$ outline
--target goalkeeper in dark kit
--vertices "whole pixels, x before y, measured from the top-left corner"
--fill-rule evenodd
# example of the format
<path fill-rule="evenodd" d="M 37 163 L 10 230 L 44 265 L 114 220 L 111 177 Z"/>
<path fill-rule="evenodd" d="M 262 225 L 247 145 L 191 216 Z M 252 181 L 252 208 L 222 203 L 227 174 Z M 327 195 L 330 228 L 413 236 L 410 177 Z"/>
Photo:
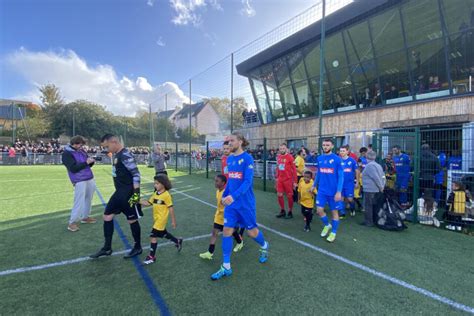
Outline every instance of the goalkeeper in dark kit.
<path fill-rule="evenodd" d="M 143 216 L 140 203 L 140 174 L 135 159 L 128 149 L 124 147 L 117 136 L 111 134 L 107 134 L 102 137 L 101 143 L 112 155 L 112 174 L 115 190 L 108 202 L 103 215 L 104 222 L 103 226 L 105 243 L 103 247 L 96 253 L 90 256 L 92 258 L 98 258 L 102 256 L 108 256 L 112 254 L 112 249 L 111 244 L 114 231 L 114 224 L 113 219 L 115 215 L 122 213 L 125 215 L 129 224 L 135 244 L 129 253 L 123 258 L 132 258 L 142 253 L 141 240 L 141 228 L 138 219 Z"/>

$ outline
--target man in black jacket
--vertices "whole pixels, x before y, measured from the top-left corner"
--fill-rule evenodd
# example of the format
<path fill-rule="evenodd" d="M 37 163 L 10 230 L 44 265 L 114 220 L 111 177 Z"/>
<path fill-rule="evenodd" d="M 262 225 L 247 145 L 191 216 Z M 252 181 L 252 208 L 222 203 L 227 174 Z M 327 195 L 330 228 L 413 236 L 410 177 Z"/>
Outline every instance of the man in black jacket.
<path fill-rule="evenodd" d="M 434 186 L 435 175 L 441 170 L 441 166 L 438 158 L 431 152 L 429 144 L 423 144 L 421 148 L 420 171 L 419 177 L 420 181 L 420 192 L 424 192 L 427 188 L 433 190 Z"/>
<path fill-rule="evenodd" d="M 103 217 L 104 221 L 103 227 L 104 233 L 104 246 L 96 253 L 90 256 L 92 258 L 98 258 L 102 256 L 110 256 L 112 253 L 112 238 L 114 231 L 114 224 L 113 220 L 115 215 L 122 213 L 125 215 L 129 224 L 135 244 L 132 250 L 123 258 L 132 258 L 142 253 L 141 240 L 141 229 L 138 221 L 143 215 L 140 203 L 140 174 L 135 159 L 128 149 L 124 147 L 117 136 L 109 134 L 105 134 L 102 139 L 102 146 L 107 148 L 113 154 L 112 161 L 112 173 L 115 189 L 115 191 L 109 200 L 105 209 Z"/>

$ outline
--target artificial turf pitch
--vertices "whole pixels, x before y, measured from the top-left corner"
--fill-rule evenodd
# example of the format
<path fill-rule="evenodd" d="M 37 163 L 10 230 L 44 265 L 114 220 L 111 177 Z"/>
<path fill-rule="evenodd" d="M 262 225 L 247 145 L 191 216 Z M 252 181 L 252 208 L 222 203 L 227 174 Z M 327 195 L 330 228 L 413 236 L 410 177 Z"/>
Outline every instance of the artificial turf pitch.
<path fill-rule="evenodd" d="M 158 247 L 156 264 L 143 267 L 163 300 L 166 310 L 175 315 L 196 314 L 306 315 L 363 314 L 391 315 L 410 314 L 442 315 L 467 313 L 427 296 L 388 281 L 270 231 L 262 229 L 271 246 L 269 262 L 258 264 L 258 246 L 246 236 L 244 250 L 232 256 L 234 275 L 214 283 L 209 275 L 218 269 L 221 259 L 220 240 L 217 245 L 213 261 L 204 261 L 197 255 L 207 250 L 208 238 L 202 235 L 210 233 L 215 209 L 205 203 L 215 204 L 215 191 L 212 180 L 200 175 L 190 176 L 180 172 L 171 174 L 175 189 L 190 195 L 172 192 L 178 224 L 176 230 L 168 227 L 174 235 L 197 239 L 185 241 L 181 254 L 171 244 Z M 73 194 L 64 166 L 21 166 L 0 168 L 0 315 L 55 314 L 158 314 L 159 310 L 137 268 L 131 260 L 125 260 L 119 255 L 93 260 L 87 260 L 31 271 L 3 274 L 7 270 L 41 265 L 86 257 L 99 249 L 103 242 L 102 224 L 80 225 L 80 232 L 72 233 L 66 230 Z M 256 190 L 258 222 L 267 227 L 362 265 L 472 308 L 474 304 L 474 240 L 470 236 L 420 225 L 409 225 L 408 230 L 398 233 L 359 226 L 362 215 L 342 220 L 336 243 L 330 244 L 318 236 L 322 225 L 315 220 L 312 233 L 303 232 L 303 219 L 296 204 L 294 220 L 275 219 L 278 210 L 275 194 Z M 94 166 L 96 184 L 106 201 L 113 190 L 109 166 Z M 143 245 L 148 246 L 148 233 L 152 225 L 151 208 L 144 208 L 145 215 L 141 220 Z M 142 168 L 142 193 L 148 195 L 152 189 L 153 169 Z M 100 220 L 103 206 L 96 194 L 92 215 Z M 130 229 L 121 214 L 117 219 L 128 240 L 132 241 Z M 113 248 L 117 253 L 126 248 L 115 230 Z"/>

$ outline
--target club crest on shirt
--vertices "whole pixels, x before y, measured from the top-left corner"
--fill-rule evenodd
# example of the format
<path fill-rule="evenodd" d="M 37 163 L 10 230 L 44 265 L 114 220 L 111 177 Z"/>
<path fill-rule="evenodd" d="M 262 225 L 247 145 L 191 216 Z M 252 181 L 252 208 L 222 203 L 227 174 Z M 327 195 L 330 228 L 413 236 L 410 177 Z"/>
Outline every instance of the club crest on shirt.
<path fill-rule="evenodd" d="M 157 204 L 160 205 L 164 204 L 164 201 L 163 200 L 155 199 L 153 200 L 153 204 Z"/>
<path fill-rule="evenodd" d="M 114 165 L 118 163 L 118 159 L 116 158 L 115 158 L 113 163 Z"/>
<path fill-rule="evenodd" d="M 331 165 L 334 161 L 334 159 L 330 159 L 329 162 Z"/>
<path fill-rule="evenodd" d="M 244 161 L 243 157 L 242 160 L 241 158 L 238 162 L 238 165 L 241 165 Z"/>

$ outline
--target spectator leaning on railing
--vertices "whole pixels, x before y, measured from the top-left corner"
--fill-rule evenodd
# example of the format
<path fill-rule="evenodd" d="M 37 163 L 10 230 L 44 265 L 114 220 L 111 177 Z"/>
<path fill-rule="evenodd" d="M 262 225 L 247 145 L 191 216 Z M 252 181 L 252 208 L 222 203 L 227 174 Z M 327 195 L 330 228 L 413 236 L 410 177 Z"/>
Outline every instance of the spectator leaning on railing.
<path fill-rule="evenodd" d="M 95 160 L 88 157 L 87 153 L 81 148 L 85 143 L 85 139 L 81 136 L 75 136 L 71 138 L 70 145 L 66 146 L 62 156 L 62 162 L 67 168 L 69 177 L 74 187 L 74 203 L 71 212 L 68 228 L 69 231 L 75 232 L 79 230 L 77 223 L 79 220 L 83 223 L 95 223 L 96 219 L 90 217 L 91 205 L 93 196 L 95 189 L 95 183 L 93 174 L 91 168 L 94 164 Z"/>

